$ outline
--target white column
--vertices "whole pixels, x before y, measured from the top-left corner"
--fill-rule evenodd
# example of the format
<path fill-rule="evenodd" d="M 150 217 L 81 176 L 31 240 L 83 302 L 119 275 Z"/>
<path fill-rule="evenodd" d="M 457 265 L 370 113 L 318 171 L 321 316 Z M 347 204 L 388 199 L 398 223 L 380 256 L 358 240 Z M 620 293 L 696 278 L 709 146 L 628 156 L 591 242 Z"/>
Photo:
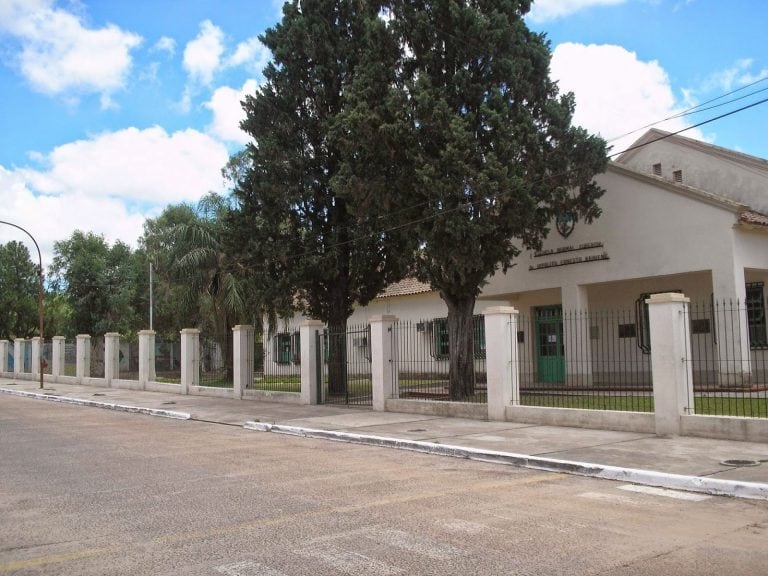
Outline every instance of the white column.
<path fill-rule="evenodd" d="M 563 332 L 565 355 L 566 383 L 576 385 L 592 385 L 592 365 L 588 295 L 586 286 L 578 285 L 562 286 L 561 293 L 563 312 Z"/>
<path fill-rule="evenodd" d="M 751 383 L 751 369 L 748 319 L 746 309 L 746 288 L 744 270 L 739 262 L 731 262 L 729 266 L 720 267 L 712 270 L 713 296 L 715 306 L 714 321 L 717 341 L 718 373 L 718 384 L 722 386 L 737 386 Z"/>
<path fill-rule="evenodd" d="M 321 321 L 313 320 L 305 320 L 300 327 L 301 378 L 301 404 L 317 404 L 319 400 L 319 393 L 320 381 L 318 375 L 319 367 L 319 350 L 317 346 L 317 333 L 323 330 L 324 325 Z"/>
<path fill-rule="evenodd" d="M 52 368 L 52 376 L 56 377 L 64 375 L 65 359 L 65 337 L 61 336 L 54 336 L 52 339 L 52 352 L 51 356 Z"/>
<path fill-rule="evenodd" d="M 10 348 L 8 340 L 0 340 L 0 373 L 8 373 L 8 360 L 9 348 Z"/>
<path fill-rule="evenodd" d="M 199 385 L 200 371 L 200 346 L 199 342 L 200 334 L 200 329 L 183 329 L 181 332 L 181 394 L 188 394 L 190 387 Z"/>
<path fill-rule="evenodd" d="M 652 369 L 656 435 L 678 435 L 680 431 L 680 415 L 693 413 L 694 407 L 689 326 L 687 308 L 690 300 L 680 293 L 654 294 L 648 299 L 651 343 L 651 361 Z"/>
<path fill-rule="evenodd" d="M 506 420 L 506 406 L 519 404 L 519 370 L 517 336 L 519 312 L 513 307 L 500 306 L 489 308 L 483 311 L 485 328 L 488 419 L 502 421 Z"/>
<path fill-rule="evenodd" d="M 242 398 L 245 389 L 253 383 L 254 359 L 254 327 L 251 325 L 238 325 L 233 328 L 233 390 L 235 398 Z"/>
<path fill-rule="evenodd" d="M 76 336 L 76 376 L 81 379 L 90 377 L 91 361 L 91 336 L 86 334 L 80 334 Z"/>
<path fill-rule="evenodd" d="M 386 411 L 386 400 L 397 396 L 397 382 L 394 363 L 394 350 L 392 344 L 392 328 L 397 319 L 394 315 L 383 315 L 370 318 L 371 336 L 371 343 L 372 397 L 373 411 Z"/>
<path fill-rule="evenodd" d="M 22 338 L 16 338 L 14 341 L 14 373 L 19 374 L 23 373 L 24 365 L 24 348 L 25 340 Z"/>
<path fill-rule="evenodd" d="M 138 333 L 139 341 L 139 381 L 145 390 L 147 382 L 154 381 L 156 377 L 155 368 L 155 342 L 156 332 L 152 330 L 143 330 Z"/>
<path fill-rule="evenodd" d="M 120 333 L 105 333 L 104 377 L 108 386 L 110 386 L 112 381 L 119 378 L 119 364 L 120 342 Z"/>
<path fill-rule="evenodd" d="M 36 376 L 39 376 L 40 372 L 40 360 L 42 352 L 42 340 L 39 336 L 31 338 L 31 373 Z"/>

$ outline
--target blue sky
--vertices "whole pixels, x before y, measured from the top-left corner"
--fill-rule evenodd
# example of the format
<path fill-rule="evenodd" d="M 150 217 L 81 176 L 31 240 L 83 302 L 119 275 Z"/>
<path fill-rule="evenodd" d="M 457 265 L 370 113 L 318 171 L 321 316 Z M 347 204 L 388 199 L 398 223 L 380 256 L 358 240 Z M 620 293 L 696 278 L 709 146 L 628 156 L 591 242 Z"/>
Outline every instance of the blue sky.
<path fill-rule="evenodd" d="M 75 229 L 88 230 L 135 245 L 145 219 L 158 215 L 169 202 L 196 201 L 209 190 L 224 191 L 220 171 L 228 156 L 248 141 L 238 128 L 242 95 L 256 90 L 269 54 L 258 41 L 258 35 L 280 18 L 280 0 L 0 0 L 0 220 L 9 220 L 28 228 L 38 239 L 48 262 L 54 241 L 67 238 Z M 730 98 L 746 96 L 743 100 L 666 122 L 659 126 L 673 131 L 768 97 L 768 43 L 765 39 L 768 5 L 761 0 L 540 0 L 527 18 L 530 28 L 547 34 L 553 49 L 552 73 L 563 90 L 573 90 L 578 101 L 575 122 L 610 139 L 736 90 Z M 684 134 L 768 159 L 768 102 Z M 640 132 L 612 142 L 617 152 L 640 136 Z M 0 226 L 0 243 L 18 237 L 13 230 Z"/>

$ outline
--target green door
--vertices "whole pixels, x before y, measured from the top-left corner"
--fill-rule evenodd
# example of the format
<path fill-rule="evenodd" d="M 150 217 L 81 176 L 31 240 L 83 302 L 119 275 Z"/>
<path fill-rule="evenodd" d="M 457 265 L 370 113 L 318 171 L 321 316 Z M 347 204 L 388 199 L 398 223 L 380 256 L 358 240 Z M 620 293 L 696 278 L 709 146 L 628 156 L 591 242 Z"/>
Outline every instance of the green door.
<path fill-rule="evenodd" d="M 539 307 L 535 309 L 536 329 L 536 351 L 538 374 L 538 381 L 552 383 L 565 381 L 565 368 L 564 353 L 562 307 L 558 306 Z"/>

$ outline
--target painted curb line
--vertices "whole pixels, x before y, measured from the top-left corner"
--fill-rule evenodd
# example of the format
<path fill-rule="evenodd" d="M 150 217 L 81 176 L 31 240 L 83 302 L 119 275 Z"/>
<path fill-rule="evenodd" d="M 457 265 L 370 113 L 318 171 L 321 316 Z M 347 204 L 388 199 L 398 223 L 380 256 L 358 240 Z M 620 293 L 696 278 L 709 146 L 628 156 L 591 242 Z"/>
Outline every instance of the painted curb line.
<path fill-rule="evenodd" d="M 187 420 L 191 419 L 191 414 L 182 412 L 115 404 L 70 397 L 50 395 L 18 390 L 13 390 L 0 388 L 0 393 L 8 394 L 14 396 L 57 402 L 61 403 L 101 408 L 130 413 L 137 413 L 174 419 Z"/>
<path fill-rule="evenodd" d="M 246 422 L 244 428 L 250 430 L 337 441 L 412 451 L 428 454 L 461 458 L 485 462 L 510 465 L 531 469 L 584 476 L 630 483 L 723 496 L 761 500 L 768 500 L 768 484 L 683 475 L 629 468 L 539 457 L 527 455 L 428 442 L 360 434 L 254 422 Z"/>

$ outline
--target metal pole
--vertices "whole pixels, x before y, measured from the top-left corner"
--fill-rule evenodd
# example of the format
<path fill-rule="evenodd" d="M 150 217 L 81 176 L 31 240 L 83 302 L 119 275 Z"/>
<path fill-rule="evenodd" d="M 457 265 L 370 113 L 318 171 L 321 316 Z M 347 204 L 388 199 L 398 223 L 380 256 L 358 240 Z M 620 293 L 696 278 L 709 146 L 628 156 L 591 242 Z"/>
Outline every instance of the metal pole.
<path fill-rule="evenodd" d="M 149 268 L 149 293 L 150 299 L 149 322 L 149 329 L 153 331 L 153 265 L 150 261 Z"/>
<path fill-rule="evenodd" d="M 44 307 L 43 271 L 41 253 L 39 246 L 34 237 L 25 229 L 15 224 L 5 221 L 0 220 L 0 224 L 5 224 L 20 230 L 29 236 L 36 248 L 38 255 L 39 264 L 38 269 L 38 305 L 39 327 L 40 346 L 39 363 L 39 373 L 40 379 L 39 388 L 43 390 L 44 384 L 44 356 L 43 352 L 44 348 Z"/>

